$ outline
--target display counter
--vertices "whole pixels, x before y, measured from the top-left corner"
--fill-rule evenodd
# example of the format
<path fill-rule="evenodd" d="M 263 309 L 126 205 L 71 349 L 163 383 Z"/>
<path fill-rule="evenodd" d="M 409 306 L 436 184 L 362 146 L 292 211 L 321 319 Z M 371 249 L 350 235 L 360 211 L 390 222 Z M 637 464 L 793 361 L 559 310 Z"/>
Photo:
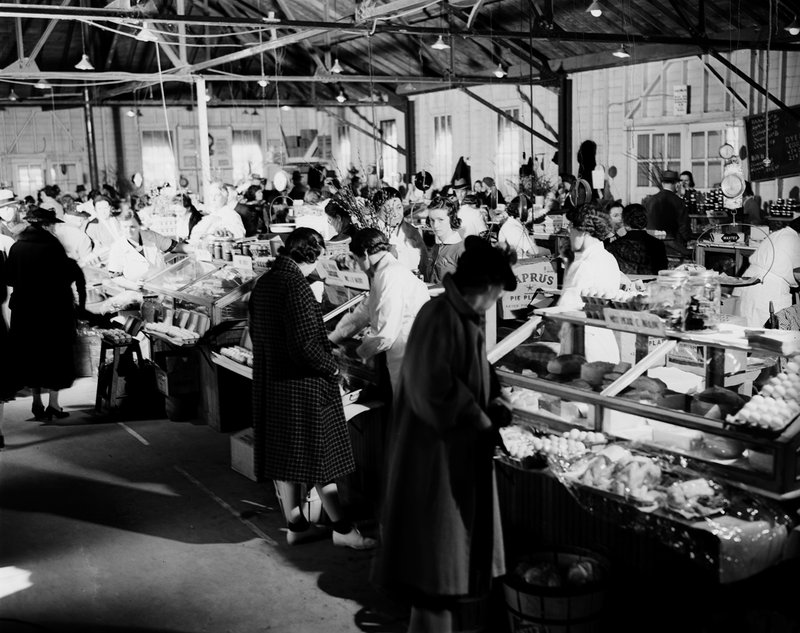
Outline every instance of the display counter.
<path fill-rule="evenodd" d="M 537 318 L 505 337 L 489 354 L 504 390 L 514 405 L 514 430 L 511 434 L 511 457 L 502 457 L 498 479 L 506 529 L 515 555 L 520 553 L 522 534 L 539 534 L 553 544 L 590 546 L 598 538 L 608 550 L 633 559 L 627 562 L 646 569 L 662 554 L 699 566 L 722 583 L 749 577 L 780 561 L 791 549 L 800 495 L 800 408 L 793 390 L 800 381 L 800 350 L 788 345 L 776 347 L 732 325 L 713 332 L 661 331 L 657 345 L 649 347 L 636 363 L 588 363 L 578 355 L 559 356 L 553 347 L 531 339 Z M 741 393 L 749 383 L 723 386 L 731 378 L 717 367 L 698 375 L 668 366 L 669 352 L 686 342 L 709 350 L 708 365 L 718 365 L 725 352 L 738 351 L 760 362 L 781 364 L 755 397 Z M 616 329 L 610 322 L 556 309 L 536 313 L 576 326 L 577 336 L 588 326 Z M 626 550 L 625 541 L 636 542 L 637 554 Z M 639 331 L 638 337 L 655 338 L 656 334 Z M 694 487 L 702 488 L 697 497 L 690 497 Z"/>

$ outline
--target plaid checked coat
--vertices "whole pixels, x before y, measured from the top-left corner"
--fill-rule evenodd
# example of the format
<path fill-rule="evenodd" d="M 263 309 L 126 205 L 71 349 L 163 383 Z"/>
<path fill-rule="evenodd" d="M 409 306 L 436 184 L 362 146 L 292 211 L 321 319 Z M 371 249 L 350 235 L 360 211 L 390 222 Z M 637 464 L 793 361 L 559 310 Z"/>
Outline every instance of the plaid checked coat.
<path fill-rule="evenodd" d="M 323 324 L 321 307 L 314 297 L 309 284 L 294 261 L 287 257 L 279 256 L 269 271 L 258 280 L 250 298 L 250 333 L 253 345 L 253 399 L 255 463 L 259 473 L 267 479 L 305 483 L 327 483 L 354 471 L 355 465 L 336 375 L 338 368 Z"/>

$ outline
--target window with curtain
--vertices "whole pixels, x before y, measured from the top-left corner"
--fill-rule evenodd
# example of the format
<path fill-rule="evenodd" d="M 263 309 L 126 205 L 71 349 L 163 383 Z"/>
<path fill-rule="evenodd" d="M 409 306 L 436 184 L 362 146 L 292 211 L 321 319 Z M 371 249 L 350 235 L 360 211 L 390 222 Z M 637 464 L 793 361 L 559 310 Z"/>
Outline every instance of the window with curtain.
<path fill-rule="evenodd" d="M 439 189 L 450 182 L 450 179 L 455 166 L 452 159 L 452 120 L 451 115 L 434 116 L 433 163 L 433 168 L 434 188 Z"/>
<path fill-rule="evenodd" d="M 232 135 L 233 178 L 234 184 L 254 173 L 264 175 L 264 155 L 262 149 L 262 143 L 261 130 L 233 130 Z"/>
<path fill-rule="evenodd" d="M 399 153 L 388 145 L 382 144 L 382 159 L 384 180 L 393 186 L 397 187 L 397 176 L 399 169 Z M 397 126 L 395 120 L 380 121 L 380 127 L 382 139 L 387 143 L 393 146 L 397 147 Z"/>
<path fill-rule="evenodd" d="M 346 176 L 352 160 L 350 136 L 350 128 L 346 125 L 339 125 L 337 128 L 337 154 L 338 168 L 340 179 Z"/>
<path fill-rule="evenodd" d="M 164 131 L 142 131 L 142 173 L 145 190 L 169 183 L 177 184 L 177 180 L 175 171 L 176 163 L 170 146 L 168 133 Z"/>
<path fill-rule="evenodd" d="M 497 187 L 510 199 L 516 194 L 509 183 L 513 183 L 518 181 L 519 167 L 522 161 L 521 156 L 521 128 L 512 121 L 502 116 L 498 115 L 497 131 L 498 145 L 496 160 L 496 172 L 494 176 Z M 519 121 L 520 112 L 518 108 L 504 110 L 505 114 Z"/>

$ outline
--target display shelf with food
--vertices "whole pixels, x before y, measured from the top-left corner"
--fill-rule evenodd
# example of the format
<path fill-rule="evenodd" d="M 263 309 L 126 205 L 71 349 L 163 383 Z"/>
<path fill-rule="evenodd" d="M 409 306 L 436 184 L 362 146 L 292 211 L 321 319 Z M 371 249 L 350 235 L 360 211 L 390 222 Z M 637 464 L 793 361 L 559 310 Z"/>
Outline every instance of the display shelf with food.
<path fill-rule="evenodd" d="M 795 457 L 800 447 L 800 419 L 797 401 L 797 362 L 791 359 L 752 401 L 746 387 L 741 394 L 734 390 L 742 387 L 737 374 L 707 388 L 703 377 L 666 364 L 667 355 L 681 339 L 703 347 L 714 346 L 724 353 L 729 346 L 741 352 L 758 352 L 761 356 L 772 354 L 771 363 L 758 365 L 767 372 L 776 354 L 747 338 L 746 328 L 729 329 L 721 326 L 719 331 L 706 334 L 665 331 L 666 339 L 636 364 L 587 361 L 581 354 L 558 355 L 548 344 L 531 341 L 529 336 L 517 338 L 517 347 L 506 346 L 506 353 L 494 359 L 499 377 L 514 408 L 514 416 L 541 432 L 594 431 L 636 442 L 646 450 L 665 450 L 715 474 L 722 480 L 765 495 L 785 499 L 800 498 L 800 468 Z M 586 318 L 582 313 L 570 312 L 556 316 L 574 323 L 603 322 Z M 516 338 L 512 332 L 498 346 Z M 757 427 L 771 424 L 771 433 Z"/>

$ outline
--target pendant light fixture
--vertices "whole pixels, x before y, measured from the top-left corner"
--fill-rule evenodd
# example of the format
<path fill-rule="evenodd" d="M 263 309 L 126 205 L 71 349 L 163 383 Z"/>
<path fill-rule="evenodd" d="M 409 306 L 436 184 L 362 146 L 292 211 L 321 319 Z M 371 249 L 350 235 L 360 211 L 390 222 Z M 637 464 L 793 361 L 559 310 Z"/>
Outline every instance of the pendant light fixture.
<path fill-rule="evenodd" d="M 612 53 L 612 55 L 618 58 L 624 59 L 631 57 L 623 43 L 619 48 Z"/>
<path fill-rule="evenodd" d="M 498 63 L 497 67 L 496 68 L 493 72 L 494 75 L 498 78 L 502 78 L 506 76 L 507 74 L 502 65 L 502 63 Z"/>
<path fill-rule="evenodd" d="M 134 110 L 133 108 L 129 108 L 125 113 L 127 117 L 132 118 L 141 117 L 142 115 L 141 111 L 138 108 Z"/>
<path fill-rule="evenodd" d="M 8 95 L 8 100 L 14 102 L 18 101 L 19 99 L 18 95 L 16 93 L 12 87 Z"/>
<path fill-rule="evenodd" d="M 338 95 L 336 97 L 337 102 L 342 103 L 346 102 L 347 101 L 347 97 L 344 92 L 342 88 L 340 88 L 339 91 Z"/>
<path fill-rule="evenodd" d="M 281 106 L 281 110 L 285 111 L 289 111 L 293 108 L 290 105 L 286 104 L 285 104 Z"/>
<path fill-rule="evenodd" d="M 344 71 L 340 64 L 338 58 L 335 58 L 334 63 L 331 68 L 329 72 L 336 74 L 340 74 Z"/>
<path fill-rule="evenodd" d="M 84 52 L 80 60 L 74 67 L 79 70 L 90 71 L 95 70 L 95 69 L 88 57 L 88 55 Z"/>
<path fill-rule="evenodd" d="M 446 50 L 450 48 L 450 45 L 446 43 L 443 39 L 442 35 L 439 35 L 435 43 L 430 46 L 435 50 Z"/>
<path fill-rule="evenodd" d="M 52 86 L 48 80 L 44 78 L 40 78 L 34 85 L 34 87 L 41 90 L 45 90 L 52 89 Z"/>
<path fill-rule="evenodd" d="M 145 22 L 142 27 L 135 37 L 135 39 L 145 42 L 157 42 L 158 40 L 154 32 L 153 33 Z"/>
<path fill-rule="evenodd" d="M 260 87 L 265 88 L 268 86 L 269 82 L 266 78 L 262 77 L 262 78 L 257 81 L 259 82 L 257 82 Z"/>
<path fill-rule="evenodd" d="M 800 32 L 800 24 L 797 19 L 796 14 L 791 22 L 791 23 L 786 26 L 785 29 L 789 34 L 793 36 L 797 36 Z"/>
<path fill-rule="evenodd" d="M 593 17 L 597 18 L 602 15 L 602 8 L 600 4 L 595 0 L 593 0 L 589 6 L 586 10 L 586 12 L 589 12 Z"/>

